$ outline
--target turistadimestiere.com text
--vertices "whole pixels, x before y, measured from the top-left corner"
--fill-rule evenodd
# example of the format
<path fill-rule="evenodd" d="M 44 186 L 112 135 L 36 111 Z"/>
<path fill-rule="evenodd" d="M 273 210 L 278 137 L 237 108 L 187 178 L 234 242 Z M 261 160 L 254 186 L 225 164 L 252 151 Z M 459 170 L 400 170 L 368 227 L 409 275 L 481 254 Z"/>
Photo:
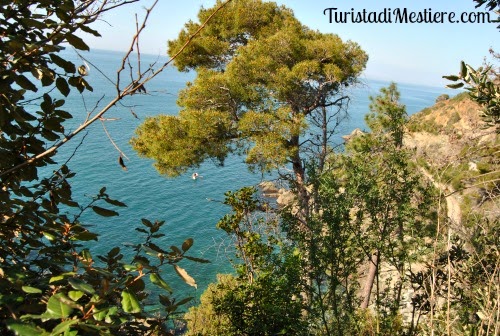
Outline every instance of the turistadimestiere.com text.
<path fill-rule="evenodd" d="M 490 17 L 490 13 L 486 12 L 463 12 L 459 13 L 443 11 L 433 11 L 430 7 L 419 11 L 412 11 L 405 8 L 385 8 L 379 11 L 356 10 L 352 7 L 350 11 L 346 11 L 331 7 L 333 8 L 325 8 L 323 14 L 328 17 L 329 23 L 418 23 L 491 23 L 496 21 Z"/>

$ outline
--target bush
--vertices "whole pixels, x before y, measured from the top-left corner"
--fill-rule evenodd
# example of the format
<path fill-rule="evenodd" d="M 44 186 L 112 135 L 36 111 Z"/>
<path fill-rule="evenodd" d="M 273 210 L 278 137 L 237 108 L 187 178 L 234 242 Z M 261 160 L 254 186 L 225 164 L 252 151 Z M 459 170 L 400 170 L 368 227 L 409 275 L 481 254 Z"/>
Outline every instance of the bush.
<path fill-rule="evenodd" d="M 450 98 L 451 97 L 447 94 L 443 94 L 439 96 L 438 96 L 435 101 L 437 103 L 443 101 L 449 100 Z"/>

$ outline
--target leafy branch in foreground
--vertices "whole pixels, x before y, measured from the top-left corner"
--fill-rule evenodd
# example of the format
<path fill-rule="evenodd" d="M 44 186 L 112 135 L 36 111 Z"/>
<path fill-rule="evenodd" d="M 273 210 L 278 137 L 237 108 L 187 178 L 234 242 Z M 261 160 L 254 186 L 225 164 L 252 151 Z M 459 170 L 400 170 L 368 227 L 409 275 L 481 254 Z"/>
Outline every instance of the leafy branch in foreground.
<path fill-rule="evenodd" d="M 88 249 L 83 249 L 77 253 L 77 248 L 81 246 L 80 242 L 98 238 L 87 231 L 79 232 L 79 226 L 75 225 L 67 229 L 66 234 L 72 241 L 69 245 L 71 249 L 62 250 L 60 245 L 54 240 L 58 237 L 52 236 L 57 252 L 66 259 L 29 260 L 39 265 L 42 260 L 45 267 L 40 266 L 39 272 L 21 273 L 13 267 L 5 269 L 0 285 L 3 296 L 2 303 L 9 308 L 10 317 L 3 316 L 7 328 L 22 336 L 28 331 L 35 335 L 44 335 L 51 331 L 51 335 L 66 334 L 74 334 L 78 331 L 88 334 L 116 333 L 137 334 L 154 333 L 168 333 L 167 322 L 177 314 L 178 308 L 188 302 L 193 298 L 185 298 L 178 301 L 172 297 L 173 290 L 162 277 L 165 266 L 170 265 L 177 269 L 180 262 L 193 243 L 192 239 L 185 240 L 181 250 L 173 245 L 168 252 L 153 242 L 165 235 L 159 231 L 164 222 L 152 222 L 142 219 L 143 226 L 135 230 L 146 234 L 145 242 L 131 246 L 130 260 L 126 262 L 122 250 L 118 247 L 112 248 L 107 254 L 94 257 Z M 148 282 L 159 288 L 159 306 L 155 303 L 146 303 L 150 295 L 146 289 L 151 287 Z M 92 205 L 93 209 L 104 216 L 115 216 L 114 211 Z M 64 267 L 71 260 L 73 265 L 72 269 L 65 272 L 49 273 L 54 267 Z M 153 308 L 161 314 L 154 318 L 147 310 Z"/>
<path fill-rule="evenodd" d="M 457 82 L 454 84 L 449 84 L 447 87 L 454 89 L 462 88 L 466 85 L 465 89 L 469 91 L 470 98 L 483 107 L 481 114 L 482 119 L 485 121 L 487 126 L 495 126 L 497 133 L 500 132 L 500 76 L 499 69 L 492 64 L 476 69 L 462 61 L 460 75 L 443 76 L 443 78 Z"/>
<path fill-rule="evenodd" d="M 27 12 L 20 11 L 13 17 L 6 16 L 4 21 L 7 29 L 15 26 L 8 19 L 18 20 L 22 24 L 18 27 L 27 26 L 25 32 L 35 28 L 41 31 L 53 29 L 53 33 L 48 40 L 38 38 L 36 33 L 33 41 L 24 41 L 25 45 L 34 46 L 23 50 L 2 50 L 2 59 L 16 64 L 14 67 L 8 67 L 10 84 L 15 83 L 23 88 L 16 93 L 11 93 L 12 97 L 2 96 L 9 114 L 24 122 L 37 120 L 39 129 L 48 124 L 43 118 L 36 118 L 24 109 L 19 109 L 23 104 L 22 100 L 27 90 L 37 92 L 38 88 L 25 76 L 16 73 L 31 72 L 35 78 L 41 81 L 42 86 L 49 86 L 55 82 L 58 90 L 66 97 L 70 92 L 70 86 L 76 87 L 81 94 L 86 89 L 92 91 L 92 87 L 84 80 L 85 72 L 78 69 L 78 76 L 75 65 L 59 56 L 59 52 L 64 49 L 60 44 L 67 42 L 76 49 L 83 50 L 90 50 L 82 39 L 72 34 L 79 29 L 96 36 L 100 36 L 98 32 L 86 26 L 110 8 L 104 7 L 109 1 L 103 1 L 103 6 L 95 13 L 87 14 L 86 10 L 98 1 L 89 1 L 86 6 L 76 11 L 72 0 L 66 0 L 67 5 L 57 5 L 45 8 L 45 14 L 35 14 L 36 19 L 42 19 L 45 26 L 39 21 L 25 18 L 31 16 L 30 8 L 26 8 Z M 56 142 L 47 149 L 43 150 L 39 143 L 35 152 L 25 151 L 32 148 L 23 143 L 22 150 L 13 151 L 20 154 L 14 164 L 6 164 L 0 167 L 0 178 L 24 167 L 28 170 L 33 163 L 40 160 L 50 163 L 49 158 L 55 154 L 56 150 L 96 121 L 101 119 L 103 115 L 125 97 L 139 92 L 145 92 L 145 84 L 164 71 L 167 66 L 174 61 L 203 29 L 208 22 L 231 0 L 227 0 L 218 7 L 195 32 L 188 37 L 174 55 L 156 70 L 150 68 L 134 75 L 131 67 L 130 74 L 131 80 L 124 88 L 120 88 L 120 78 L 139 38 L 146 25 L 148 17 L 158 1 L 154 2 L 152 6 L 146 10 L 146 16 L 133 38 L 131 44 L 122 61 L 122 67 L 118 70 L 115 85 L 118 94 L 93 117 L 87 120 L 75 130 L 68 134 L 59 134 L 64 128 L 59 124 L 64 120 L 71 117 L 66 111 L 57 110 L 51 125 L 45 128 L 45 139 Z M 66 22 L 71 22 L 83 16 L 82 22 L 71 27 L 70 32 L 60 33 L 67 27 Z M 55 24 L 49 18 L 54 11 L 63 22 L 55 23 L 58 28 L 52 28 Z M 51 68 L 52 64 L 60 67 L 65 73 L 57 72 Z M 54 107 L 60 107 L 64 104 L 64 100 L 57 100 Z M 63 14 L 62 10 L 72 10 L 72 15 Z M 16 8 L 9 8 L 8 14 L 16 12 Z M 19 43 L 4 43 L 17 47 Z M 28 128 L 32 125 L 22 124 L 21 127 Z M 44 94 L 43 98 L 48 100 L 50 96 Z M 112 2 L 113 8 L 117 6 L 116 2 Z M 140 52 L 138 48 L 138 59 L 140 62 Z M 66 80 L 68 73 L 71 77 Z M 22 64 L 20 69 L 17 64 Z M 47 112 L 42 106 L 43 112 Z"/>
<path fill-rule="evenodd" d="M 88 66 L 78 66 L 62 52 L 66 45 L 78 50 L 90 50 L 82 37 L 84 33 L 100 36 L 90 25 L 107 12 L 138 0 L 42 0 L 26 2 L 16 1 L 2 4 L 0 11 L 0 165 L 0 335 L 34 335 L 119 334 L 170 334 L 168 323 L 180 307 L 191 298 L 175 300 L 172 294 L 172 290 L 163 277 L 165 267 L 170 266 L 188 285 L 196 286 L 196 282 L 178 263 L 184 259 L 199 262 L 208 262 L 185 254 L 193 244 L 193 239 L 188 239 L 179 247 L 165 248 L 160 240 L 163 236 L 159 231 L 164 222 L 141 221 L 145 225 L 137 230 L 146 235 L 142 244 L 136 244 L 128 254 L 119 247 L 111 248 L 107 254 L 95 257 L 92 251 L 98 238 L 81 219 L 84 213 L 92 211 L 100 217 L 118 218 L 117 209 L 126 205 L 110 197 L 104 188 L 86 204 L 80 204 L 73 199 L 71 179 L 75 174 L 68 168 L 69 160 L 51 171 L 48 166 L 57 164 L 56 151 L 97 120 L 126 96 L 141 92 L 145 84 L 159 74 L 178 54 L 157 69 L 150 68 L 134 73 L 130 58 L 135 46 L 140 60 L 139 39 L 149 15 L 158 1 L 148 8 L 143 23 L 138 25 L 129 50 L 122 60 L 129 65 L 131 81 L 122 86 L 120 78 L 125 68 L 118 69 L 116 82 L 112 82 L 118 93 L 104 107 L 92 116 L 90 111 L 84 122 L 74 131 L 66 131 L 64 122 L 74 116 L 65 103 L 65 97 L 94 90 L 87 80 Z M 154 286 L 162 291 L 159 297 L 159 316 L 154 317 L 149 310 L 155 304 L 149 301 L 150 295 L 146 290 Z M 203 26 L 185 41 L 186 47 L 203 28 Z"/>

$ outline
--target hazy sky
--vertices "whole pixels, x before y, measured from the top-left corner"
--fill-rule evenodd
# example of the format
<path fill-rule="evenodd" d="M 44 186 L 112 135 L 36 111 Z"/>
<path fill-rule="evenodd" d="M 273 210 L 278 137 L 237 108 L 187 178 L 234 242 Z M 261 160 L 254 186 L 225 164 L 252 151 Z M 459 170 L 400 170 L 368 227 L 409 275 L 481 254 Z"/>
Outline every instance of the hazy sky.
<path fill-rule="evenodd" d="M 329 23 L 329 15 L 324 14 L 325 8 L 338 8 L 331 13 L 348 12 L 371 12 L 382 13 L 385 9 L 387 13 L 391 13 L 391 20 L 395 20 L 394 10 L 413 12 L 430 12 L 433 16 L 438 12 L 447 12 L 443 17 L 446 22 L 450 13 L 456 16 L 452 19 L 460 19 L 463 12 L 476 12 L 473 0 L 380 0 L 376 1 L 362 0 L 339 1 L 329 0 L 278 0 L 277 2 L 291 8 L 302 23 L 321 32 L 338 34 L 342 39 L 356 41 L 369 54 L 369 61 L 364 76 L 373 79 L 392 80 L 398 82 L 425 84 L 433 86 L 443 86 L 447 83 L 440 76 L 459 73 L 459 63 L 462 59 L 474 66 L 480 66 L 490 47 L 500 51 L 500 32 L 493 23 Z M 175 37 L 189 19 L 196 20 L 200 6 L 211 7 L 215 0 L 160 0 L 151 15 L 145 33 L 141 38 L 141 50 L 146 53 L 165 55 L 166 51 L 166 41 Z M 116 50 L 126 50 L 135 29 L 135 12 L 141 17 L 145 14 L 143 8 L 152 5 L 153 0 L 145 0 L 109 13 L 104 18 L 105 22 L 98 22 L 95 27 L 102 34 L 101 38 L 85 37 L 92 48 Z"/>

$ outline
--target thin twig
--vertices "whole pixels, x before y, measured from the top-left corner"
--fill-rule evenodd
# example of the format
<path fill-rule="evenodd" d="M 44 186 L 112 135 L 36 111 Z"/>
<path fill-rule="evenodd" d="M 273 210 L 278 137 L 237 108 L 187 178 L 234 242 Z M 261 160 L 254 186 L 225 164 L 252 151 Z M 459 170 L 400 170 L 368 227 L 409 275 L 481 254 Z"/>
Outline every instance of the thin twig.
<path fill-rule="evenodd" d="M 137 37 L 136 42 L 137 56 L 138 72 L 137 74 L 139 79 L 141 76 L 141 56 L 139 42 L 139 26 L 137 14 L 135 15 L 136 21 L 136 31 Z"/>
<path fill-rule="evenodd" d="M 121 72 L 125 69 L 125 65 L 131 54 L 134 49 L 134 46 L 140 35 L 145 28 L 146 27 L 146 23 L 148 19 L 151 12 L 158 2 L 158 0 L 156 0 L 150 8 L 146 9 L 146 14 L 140 27 L 136 30 L 136 34 L 133 37 L 130 45 L 127 52 L 124 56 L 120 67 L 117 72 L 117 80 L 116 85 L 117 93 L 119 96 L 121 91 L 120 88 L 120 82 Z M 137 84 L 133 82 L 128 85 L 124 91 L 133 86 Z M 141 74 L 139 74 L 137 81 L 141 81 Z"/>
<path fill-rule="evenodd" d="M 106 120 L 102 118 L 100 120 L 104 130 L 107 136 L 112 144 L 120 154 L 128 160 L 130 160 L 125 154 L 118 146 L 113 140 L 106 127 L 104 121 Z"/>

